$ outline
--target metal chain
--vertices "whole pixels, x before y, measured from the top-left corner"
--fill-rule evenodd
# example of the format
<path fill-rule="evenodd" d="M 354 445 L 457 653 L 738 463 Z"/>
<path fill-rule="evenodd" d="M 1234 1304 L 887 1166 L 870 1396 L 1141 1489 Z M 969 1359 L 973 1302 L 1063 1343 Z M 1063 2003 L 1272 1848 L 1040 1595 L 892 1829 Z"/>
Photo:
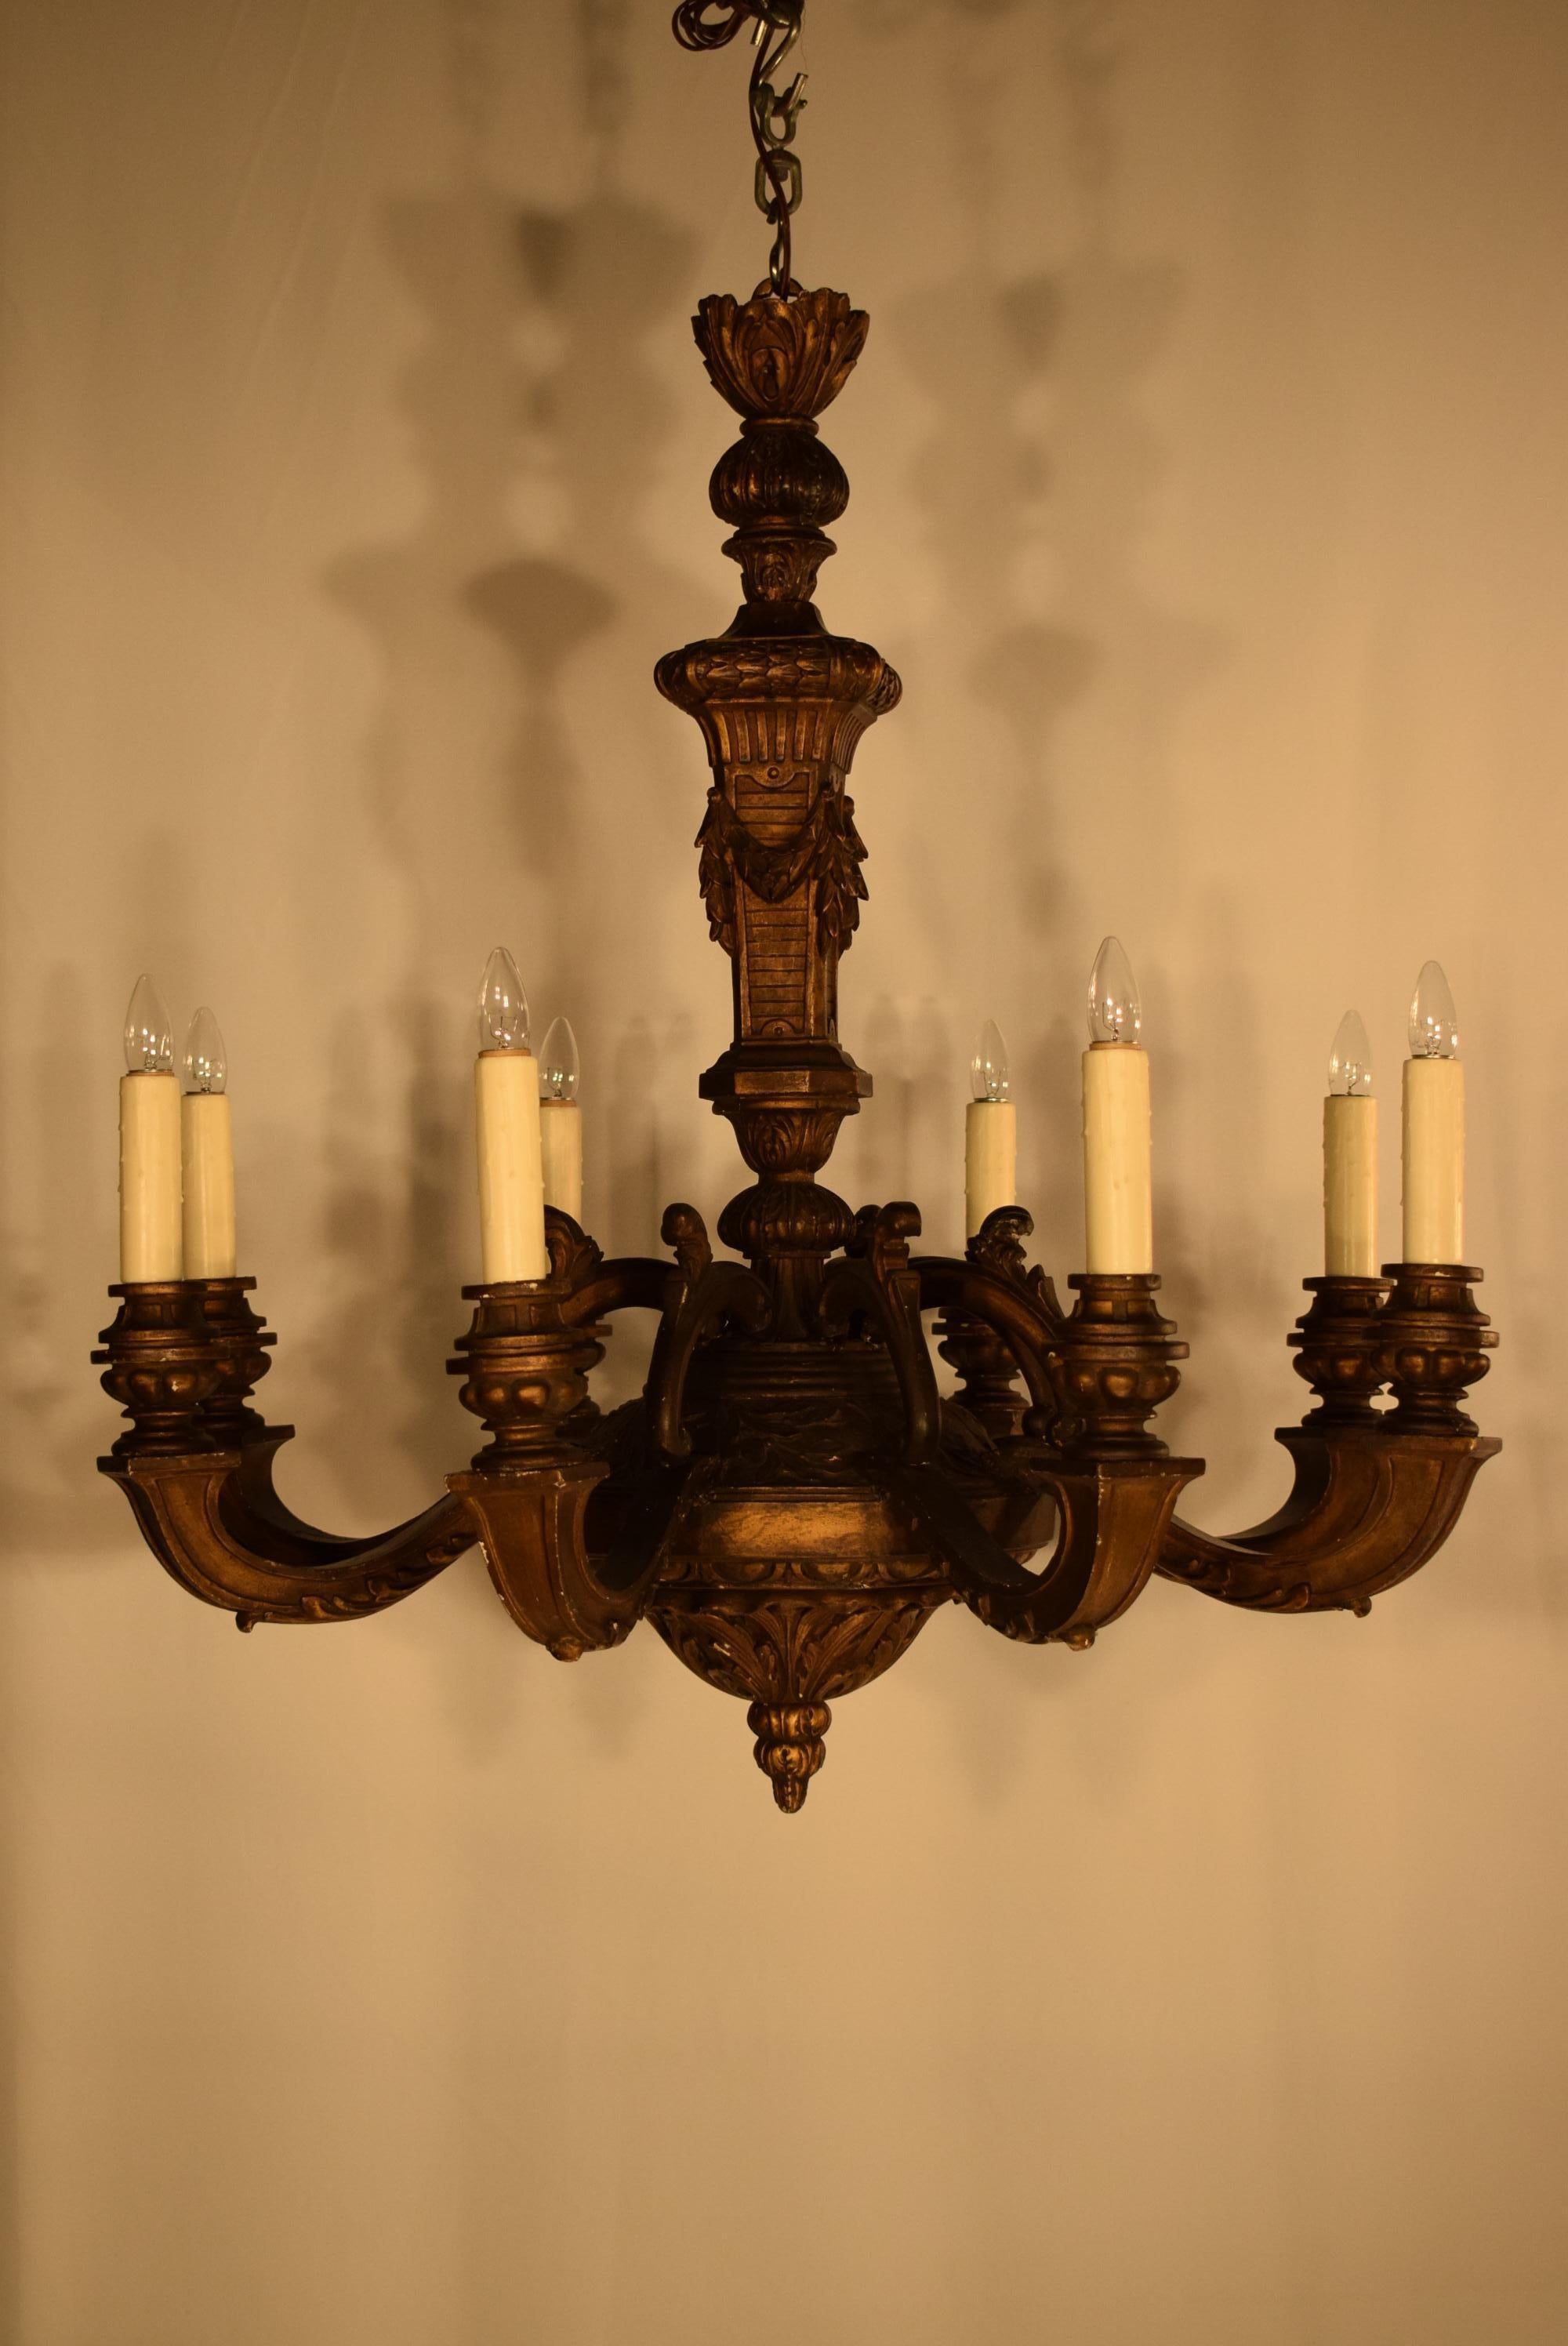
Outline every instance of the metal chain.
<path fill-rule="evenodd" d="M 792 150 L 804 99 L 805 73 L 798 73 L 781 92 L 774 78 L 800 36 L 804 0 L 682 0 L 672 19 L 676 37 L 682 46 L 692 51 L 715 50 L 728 44 L 750 21 L 756 55 L 749 83 L 749 113 L 757 155 L 755 194 L 757 205 L 776 230 L 769 268 L 774 295 L 787 298 L 793 284 L 791 263 L 791 216 L 802 201 L 803 185 L 800 159 Z"/>

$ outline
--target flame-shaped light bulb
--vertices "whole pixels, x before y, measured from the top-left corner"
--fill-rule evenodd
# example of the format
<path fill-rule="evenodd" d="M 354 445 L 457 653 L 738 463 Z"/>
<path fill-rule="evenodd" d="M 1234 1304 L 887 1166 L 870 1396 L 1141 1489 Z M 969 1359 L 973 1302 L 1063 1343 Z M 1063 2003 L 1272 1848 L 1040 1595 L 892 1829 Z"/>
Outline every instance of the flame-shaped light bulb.
<path fill-rule="evenodd" d="M 184 1068 L 187 1090 L 193 1093 L 221 1094 L 226 1088 L 228 1070 L 224 1040 L 215 1015 L 209 1006 L 200 1005 L 193 1015 L 188 1031 L 184 1052 Z"/>
<path fill-rule="evenodd" d="M 576 1098 L 580 1067 L 578 1049 L 571 1023 L 564 1016 L 555 1016 L 545 1035 L 540 1057 L 540 1089 L 542 1098 L 548 1101 L 571 1102 Z"/>
<path fill-rule="evenodd" d="M 1003 1038 L 996 1023 L 989 1018 L 979 1032 L 971 1061 L 972 1096 L 976 1103 L 1000 1103 L 1009 1098 L 1011 1086 L 1009 1062 Z"/>
<path fill-rule="evenodd" d="M 1371 1049 L 1364 1024 L 1358 1011 L 1351 1009 L 1345 1012 L 1333 1038 L 1329 1067 L 1329 1088 L 1330 1096 L 1370 1096 L 1373 1090 Z"/>
<path fill-rule="evenodd" d="M 478 1001 L 479 1049 L 483 1052 L 525 1052 L 529 1044 L 529 1014 L 525 993 L 514 960 L 505 948 L 498 946 L 492 951 L 484 968 Z"/>
<path fill-rule="evenodd" d="M 1097 1044 L 1136 1045 L 1141 1030 L 1141 1003 L 1129 960 L 1119 940 L 1112 934 L 1104 940 L 1095 963 L 1088 991 L 1088 1019 L 1091 1040 Z"/>
<path fill-rule="evenodd" d="M 1434 960 L 1428 960 L 1420 972 L 1410 1006 L 1409 1032 L 1410 1053 L 1416 1058 L 1458 1059 L 1460 1053 L 1460 1040 L 1456 1012 L 1451 991 L 1441 965 Z"/>
<path fill-rule="evenodd" d="M 125 1057 L 127 1070 L 132 1073 L 171 1073 L 174 1055 L 172 1026 L 168 1010 L 151 977 L 145 973 L 137 978 L 127 1009 L 124 1033 Z"/>

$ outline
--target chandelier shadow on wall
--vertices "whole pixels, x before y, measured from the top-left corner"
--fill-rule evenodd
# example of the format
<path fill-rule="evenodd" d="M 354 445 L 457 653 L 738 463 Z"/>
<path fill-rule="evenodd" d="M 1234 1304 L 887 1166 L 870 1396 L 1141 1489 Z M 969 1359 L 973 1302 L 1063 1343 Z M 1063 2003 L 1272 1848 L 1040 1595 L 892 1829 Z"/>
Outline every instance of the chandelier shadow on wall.
<path fill-rule="evenodd" d="M 477 1542 L 515 1623 L 564 1661 L 619 1644 L 642 1618 L 708 1683 L 746 1702 L 757 1757 L 783 1810 L 798 1810 L 822 1760 L 830 1703 L 880 1676 L 951 1600 L 1013 1639 L 1085 1649 L 1158 1573 L 1226 1603 L 1278 1614 L 1368 1606 L 1439 1548 L 1496 1442 L 1481 1438 L 1461 1405 L 1494 1341 L 1462 1261 L 1462 1064 L 1442 973 L 1422 972 L 1404 1078 L 1404 1260 L 1378 1272 L 1375 1107 L 1359 1019 L 1340 1027 L 1325 1108 L 1326 1266 L 1288 1341 L 1316 1405 L 1278 1437 L 1295 1462 L 1292 1495 L 1268 1523 L 1227 1539 L 1195 1529 L 1175 1511 L 1202 1462 L 1171 1456 L 1149 1425 L 1187 1350 L 1157 1307 L 1150 1225 L 1148 1075 L 1131 970 L 1112 939 L 1095 966 L 1084 1079 L 1087 1259 L 1067 1309 L 1025 1252 L 1033 1223 L 1013 1198 L 1013 1116 L 1000 1036 L 981 1037 L 967 1135 L 969 1245 L 962 1257 L 915 1253 L 921 1217 L 907 1201 L 852 1209 L 817 1178 L 871 1084 L 838 1039 L 838 972 L 867 895 L 847 774 L 860 734 L 899 702 L 900 680 L 874 648 L 827 631 L 811 597 L 849 484 L 814 421 L 847 383 L 869 325 L 842 292 L 802 290 L 790 272 L 803 78 L 777 79 L 799 33 L 802 0 L 686 0 L 674 26 L 687 48 L 718 48 L 749 26 L 757 195 L 774 233 L 769 277 L 748 301 L 707 297 L 693 324 L 708 375 L 742 423 L 709 484 L 746 596 L 729 629 L 664 658 L 657 688 L 700 726 L 713 775 L 699 837 L 701 896 L 732 978 L 735 1036 L 698 1087 L 732 1127 L 751 1179 L 719 1217 L 720 1256 L 691 1206 L 671 1205 L 661 1228 L 671 1259 L 606 1258 L 580 1225 L 581 1152 L 570 1030 L 552 1030 L 541 1084 L 516 970 L 499 952 L 484 974 L 476 1094 L 484 1279 L 451 1368 L 487 1440 L 425 1513 L 375 1539 L 333 1538 L 296 1519 L 273 1490 L 273 1458 L 290 1433 L 250 1406 L 271 1342 L 235 1266 L 232 1161 L 221 1040 L 207 1011 L 192 1024 L 183 1096 L 166 1013 L 145 981 L 133 1001 L 121 1096 L 121 1284 L 97 1362 L 130 1423 L 101 1466 L 125 1491 L 148 1545 L 185 1589 L 254 1625 L 353 1620 L 406 1597 Z M 604 1416 L 588 1391 L 616 1314 L 650 1311 L 657 1330 L 642 1398 Z M 957 1392 L 941 1399 L 922 1321 L 929 1312 Z"/>

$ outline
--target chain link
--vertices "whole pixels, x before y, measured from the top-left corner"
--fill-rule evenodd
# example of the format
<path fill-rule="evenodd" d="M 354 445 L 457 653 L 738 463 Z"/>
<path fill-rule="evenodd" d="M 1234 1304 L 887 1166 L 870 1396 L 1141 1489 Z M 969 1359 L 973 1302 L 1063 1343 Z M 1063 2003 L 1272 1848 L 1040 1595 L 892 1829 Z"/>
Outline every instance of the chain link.
<path fill-rule="evenodd" d="M 775 77 L 800 36 L 804 0 L 682 0 L 672 19 L 676 38 L 688 51 L 715 50 L 728 44 L 749 22 L 756 53 L 749 86 L 749 113 L 757 157 L 754 199 L 775 231 L 769 264 L 769 279 L 774 294 L 786 298 L 792 288 L 791 218 L 803 198 L 801 162 L 792 149 L 803 107 L 806 76 L 799 71 L 786 88 L 779 90 Z"/>

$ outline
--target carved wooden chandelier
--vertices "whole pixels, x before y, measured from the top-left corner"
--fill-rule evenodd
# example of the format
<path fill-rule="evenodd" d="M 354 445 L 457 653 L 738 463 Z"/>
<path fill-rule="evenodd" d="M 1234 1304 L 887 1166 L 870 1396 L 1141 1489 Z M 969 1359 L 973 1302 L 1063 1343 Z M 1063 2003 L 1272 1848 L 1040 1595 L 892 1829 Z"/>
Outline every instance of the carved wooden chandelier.
<path fill-rule="evenodd" d="M 1493 1451 L 1460 1406 L 1495 1339 L 1470 1293 L 1480 1274 L 1451 1260 L 1406 1260 L 1376 1277 L 1375 1235 L 1334 1245 L 1289 1341 L 1317 1406 L 1278 1437 L 1295 1461 L 1293 1494 L 1268 1522 L 1229 1539 L 1207 1535 L 1174 1512 L 1202 1462 L 1171 1456 L 1148 1426 L 1185 1357 L 1145 1259 L 1094 1243 L 1069 1311 L 1025 1255 L 1031 1218 L 1005 1200 L 983 1219 L 962 1258 L 911 1253 L 921 1218 L 908 1202 L 853 1210 L 816 1178 L 871 1084 L 838 1040 L 837 976 L 866 892 L 847 773 L 860 733 L 898 703 L 900 680 L 874 648 L 827 631 L 811 598 L 849 484 L 814 422 L 846 383 L 869 325 L 841 292 L 801 290 L 789 272 L 801 76 L 780 93 L 773 78 L 798 36 L 802 0 L 686 0 L 674 23 L 687 47 L 718 48 L 749 24 L 758 41 L 750 97 L 759 198 L 776 236 L 769 277 L 749 300 L 704 299 L 694 331 L 713 384 L 743 421 L 710 482 L 746 598 L 728 631 L 667 656 L 657 686 L 701 726 L 714 775 L 698 842 L 709 927 L 731 963 L 735 1039 L 699 1083 L 755 1177 L 720 1216 L 721 1260 L 690 1206 L 670 1207 L 661 1232 L 674 1260 L 606 1259 L 569 1213 L 539 1203 L 537 1130 L 519 1160 L 488 1162 L 487 1216 L 535 1201 L 541 1277 L 488 1261 L 453 1370 L 488 1440 L 424 1514 L 375 1539 L 333 1538 L 295 1519 L 273 1491 L 273 1459 L 291 1429 L 268 1425 L 249 1404 L 272 1342 L 229 1259 L 191 1251 L 211 1189 L 196 1172 L 212 1099 L 215 1038 L 199 1037 L 185 1134 L 185 1254 L 180 1258 L 176 1086 L 173 1260 L 131 1252 L 97 1362 L 130 1423 L 101 1466 L 126 1492 L 146 1541 L 185 1589 L 253 1625 L 339 1621 L 378 1612 L 412 1592 L 476 1542 L 516 1624 L 562 1660 L 619 1644 L 644 1617 L 699 1677 L 748 1704 L 757 1758 L 782 1810 L 798 1810 L 823 1759 L 830 1702 L 880 1676 L 949 1600 L 1014 1639 L 1085 1649 L 1158 1573 L 1225 1602 L 1271 1613 L 1367 1607 L 1436 1552 Z M 643 1397 L 603 1416 L 587 1391 L 615 1313 L 653 1311 L 658 1327 Z M 142 1210 L 160 1097 L 138 1071 L 123 1085 L 122 1217 Z M 1457 1234 L 1411 1245 L 1411 1146 L 1428 1092 L 1406 1072 L 1406 1252 L 1460 1253 L 1457 1216 L 1420 1226 Z M 1359 1076 L 1353 1064 L 1329 1107 L 1330 1173 L 1356 1172 Z M 487 1062 L 538 1088 L 519 1035 L 494 1025 L 481 1068 L 482 1157 Z M 921 1321 L 930 1311 L 958 1392 L 941 1399 Z M 1097 1047 L 1143 1058 L 1115 1011 Z M 161 1045 L 146 1056 L 155 1083 L 176 1084 Z"/>

